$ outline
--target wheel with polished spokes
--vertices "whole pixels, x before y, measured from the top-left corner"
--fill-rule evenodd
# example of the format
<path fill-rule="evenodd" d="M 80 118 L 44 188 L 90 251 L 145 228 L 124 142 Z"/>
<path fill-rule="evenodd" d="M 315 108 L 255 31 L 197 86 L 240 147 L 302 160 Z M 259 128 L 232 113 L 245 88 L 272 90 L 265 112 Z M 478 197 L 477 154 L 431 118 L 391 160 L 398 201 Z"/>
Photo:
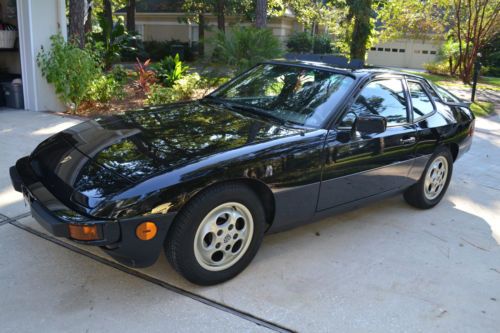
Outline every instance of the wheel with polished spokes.
<path fill-rule="evenodd" d="M 165 243 L 165 249 L 167 257 L 174 268 L 187 279 L 194 283 L 202 285 L 210 285 L 225 281 L 239 274 L 252 260 L 260 246 L 265 228 L 265 214 L 259 199 L 251 189 L 241 184 L 228 183 L 208 189 L 199 194 L 183 208 L 176 218 Z"/>
<path fill-rule="evenodd" d="M 409 204 L 418 208 L 426 209 L 431 208 L 440 202 L 448 187 L 451 178 L 453 167 L 453 160 L 450 151 L 446 148 L 442 147 L 429 159 L 429 161 L 422 176 L 418 182 L 406 190 L 404 194 L 404 198 Z"/>

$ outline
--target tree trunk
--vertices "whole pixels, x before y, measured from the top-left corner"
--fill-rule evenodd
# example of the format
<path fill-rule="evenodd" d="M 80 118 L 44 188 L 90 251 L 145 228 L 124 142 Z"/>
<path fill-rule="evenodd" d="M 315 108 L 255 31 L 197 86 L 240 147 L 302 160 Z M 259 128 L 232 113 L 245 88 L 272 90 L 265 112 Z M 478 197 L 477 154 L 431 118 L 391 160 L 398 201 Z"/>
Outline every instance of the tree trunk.
<path fill-rule="evenodd" d="M 112 9 L 112 1 L 110 0 L 105 0 L 103 1 L 104 13 L 104 17 L 109 30 L 110 31 L 111 31 L 113 26 Z"/>
<path fill-rule="evenodd" d="M 225 12 L 224 14 L 225 8 L 225 0 L 217 0 L 216 8 L 217 14 L 217 21 L 218 29 L 223 32 L 225 32 Z"/>
<path fill-rule="evenodd" d="M 366 46 L 371 33 L 370 17 L 372 2 L 371 0 L 367 0 L 363 2 L 363 6 L 357 9 L 354 13 L 354 25 L 352 33 L 350 49 L 350 58 L 364 60 L 366 55 Z"/>
<path fill-rule="evenodd" d="M 84 48 L 84 36 L 85 38 L 84 29 L 84 21 L 86 0 L 69 0 L 69 37 L 70 41 L 75 42 L 80 48 Z"/>
<path fill-rule="evenodd" d="M 200 57 L 203 57 L 204 55 L 204 46 L 205 26 L 205 19 L 204 14 L 199 14 L 199 19 L 198 17 L 199 24 L 198 35 L 198 53 Z"/>
<path fill-rule="evenodd" d="M 84 31 L 86 34 L 92 32 L 92 6 L 89 5 L 87 11 L 87 17 L 84 26 Z"/>
<path fill-rule="evenodd" d="M 128 1 L 127 12 L 127 28 L 128 32 L 132 32 L 136 31 L 135 22 L 136 2 L 136 0 L 130 0 Z"/>
<path fill-rule="evenodd" d="M 256 17 L 255 24 L 256 28 L 265 28 L 267 25 L 267 0 L 256 0 Z"/>

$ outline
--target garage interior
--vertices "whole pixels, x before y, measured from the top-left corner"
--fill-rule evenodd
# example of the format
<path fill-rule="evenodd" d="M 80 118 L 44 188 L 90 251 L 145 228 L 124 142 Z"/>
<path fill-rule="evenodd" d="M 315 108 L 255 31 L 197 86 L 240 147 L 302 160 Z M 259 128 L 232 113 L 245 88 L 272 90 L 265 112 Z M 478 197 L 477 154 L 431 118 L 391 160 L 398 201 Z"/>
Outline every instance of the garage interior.
<path fill-rule="evenodd" d="M 17 9 L 16 0 L 0 0 L 0 108 L 24 109 L 23 91 L 21 75 L 21 62 L 19 48 L 18 30 Z"/>

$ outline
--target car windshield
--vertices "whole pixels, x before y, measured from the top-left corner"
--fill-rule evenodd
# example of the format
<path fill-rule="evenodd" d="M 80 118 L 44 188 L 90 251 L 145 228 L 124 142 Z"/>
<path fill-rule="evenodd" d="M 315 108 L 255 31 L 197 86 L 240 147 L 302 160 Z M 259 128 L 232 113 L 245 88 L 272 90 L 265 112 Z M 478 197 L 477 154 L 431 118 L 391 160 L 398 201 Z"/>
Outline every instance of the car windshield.
<path fill-rule="evenodd" d="M 228 103 L 235 107 L 244 108 L 261 115 L 304 126 L 319 127 L 331 113 L 334 108 L 344 97 L 355 80 L 346 75 L 329 71 L 290 65 L 270 64 L 264 64 L 256 67 L 236 78 L 209 96 Z"/>

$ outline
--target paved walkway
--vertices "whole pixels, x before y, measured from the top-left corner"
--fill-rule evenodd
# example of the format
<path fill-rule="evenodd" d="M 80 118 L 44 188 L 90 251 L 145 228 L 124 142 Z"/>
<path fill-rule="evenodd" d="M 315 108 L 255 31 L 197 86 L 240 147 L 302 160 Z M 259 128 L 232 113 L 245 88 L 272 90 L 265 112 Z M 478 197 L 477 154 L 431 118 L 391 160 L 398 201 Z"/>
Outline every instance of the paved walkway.
<path fill-rule="evenodd" d="M 1 332 L 57 331 L 170 332 L 300 331 L 305 332 L 411 332 L 424 331 L 498 332 L 500 307 L 500 172 L 494 172 L 500 164 L 500 117 L 478 120 L 472 151 L 456 163 L 452 183 L 442 203 L 432 210 L 422 211 L 411 208 L 398 196 L 352 212 L 340 215 L 287 232 L 266 237 L 259 253 L 248 269 L 236 278 L 222 285 L 203 288 L 187 283 L 169 267 L 163 255 L 152 268 L 132 270 L 115 263 L 98 249 L 78 245 L 50 236 L 29 216 L 20 196 L 9 187 L 8 168 L 18 158 L 28 153 L 44 138 L 78 121 L 48 114 L 19 111 L 0 111 L 0 309 Z"/>

